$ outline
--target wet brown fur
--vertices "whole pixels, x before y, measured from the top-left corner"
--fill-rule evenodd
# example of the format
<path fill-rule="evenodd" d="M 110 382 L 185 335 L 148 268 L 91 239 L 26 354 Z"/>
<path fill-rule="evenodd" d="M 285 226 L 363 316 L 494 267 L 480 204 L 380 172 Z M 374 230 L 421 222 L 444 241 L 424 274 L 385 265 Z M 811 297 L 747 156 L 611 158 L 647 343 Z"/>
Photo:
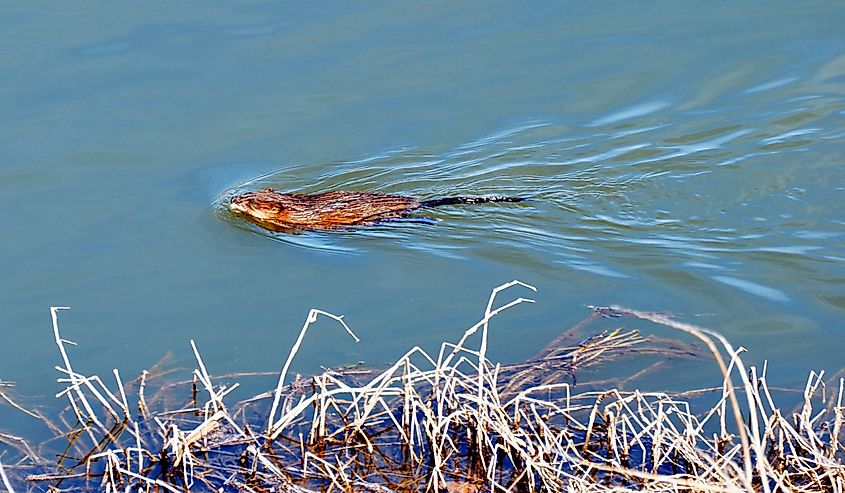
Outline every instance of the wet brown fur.
<path fill-rule="evenodd" d="M 263 227 L 274 230 L 298 229 L 303 230 L 326 230 L 358 225 L 372 224 L 380 220 L 403 217 L 422 206 L 421 202 L 411 197 L 366 192 L 334 191 L 310 195 L 278 192 L 271 188 L 257 192 L 248 192 L 232 198 L 229 206 L 231 210 L 244 216 Z"/>
<path fill-rule="evenodd" d="M 382 220 L 406 217 L 409 213 L 422 207 L 435 207 L 443 205 L 464 204 L 505 201 L 510 202 L 520 202 L 522 198 L 498 196 L 478 197 L 451 197 L 426 201 L 421 201 L 412 197 L 368 192 L 344 191 L 335 191 L 309 195 L 305 194 L 281 193 L 271 188 L 256 192 L 249 192 L 233 197 L 230 201 L 228 209 L 267 229 L 278 231 L 297 230 L 327 230 L 362 225 L 370 225 Z"/>

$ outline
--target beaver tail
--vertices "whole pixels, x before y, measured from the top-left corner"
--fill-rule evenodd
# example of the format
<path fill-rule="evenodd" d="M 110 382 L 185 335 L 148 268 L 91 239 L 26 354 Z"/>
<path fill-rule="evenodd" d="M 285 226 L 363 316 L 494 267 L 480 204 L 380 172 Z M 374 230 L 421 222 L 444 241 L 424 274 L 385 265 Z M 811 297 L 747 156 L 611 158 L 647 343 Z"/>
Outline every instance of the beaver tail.
<path fill-rule="evenodd" d="M 476 204 L 494 202 L 521 202 L 527 199 L 521 197 L 501 196 L 483 196 L 479 197 L 451 197 L 422 201 L 420 206 L 424 208 L 429 208 L 447 205 L 466 204 Z"/>

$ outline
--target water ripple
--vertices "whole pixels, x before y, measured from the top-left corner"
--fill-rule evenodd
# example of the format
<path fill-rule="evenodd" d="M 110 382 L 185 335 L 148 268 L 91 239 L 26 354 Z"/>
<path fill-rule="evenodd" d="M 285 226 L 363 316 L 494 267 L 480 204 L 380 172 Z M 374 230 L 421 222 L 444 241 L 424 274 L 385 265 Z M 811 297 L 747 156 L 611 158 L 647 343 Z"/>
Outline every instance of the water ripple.
<path fill-rule="evenodd" d="M 831 153 L 832 136 L 843 135 L 843 121 L 834 117 L 845 104 L 842 97 L 794 94 L 792 77 L 784 77 L 746 89 L 738 89 L 731 104 L 720 108 L 689 110 L 660 99 L 631 106 L 577 126 L 570 121 L 534 121 L 497 131 L 446 150 L 405 147 L 350 161 L 286 166 L 228 190 L 223 197 L 242 190 L 269 187 L 306 193 L 340 189 L 377 191 L 410 195 L 425 199 L 445 196 L 512 195 L 530 199 L 522 203 L 440 208 L 415 212 L 416 222 L 389 222 L 374 228 L 325 233 L 306 232 L 296 235 L 272 233 L 242 225 L 251 231 L 292 245 L 344 254 L 407 250 L 458 259 L 487 258 L 524 265 L 553 266 L 615 279 L 656 276 L 660 272 L 688 272 L 688 279 L 699 279 L 700 270 L 732 272 L 706 278 L 772 302 L 790 301 L 793 276 L 824 278 L 832 258 L 839 258 L 839 241 L 845 233 L 845 223 L 825 211 L 838 201 L 836 177 L 842 178 L 843 155 Z M 784 93 L 778 106 L 763 97 Z"/>
<path fill-rule="evenodd" d="M 621 121 L 643 116 L 657 112 L 669 106 L 670 103 L 666 101 L 654 101 L 636 105 L 616 112 L 596 120 L 589 124 L 591 126 L 603 126 Z"/>
<path fill-rule="evenodd" d="M 789 297 L 784 293 L 778 290 L 752 282 L 745 280 L 727 276 L 712 276 L 712 278 L 718 281 L 734 287 L 753 295 L 769 299 L 773 301 L 784 302 L 789 301 Z"/>

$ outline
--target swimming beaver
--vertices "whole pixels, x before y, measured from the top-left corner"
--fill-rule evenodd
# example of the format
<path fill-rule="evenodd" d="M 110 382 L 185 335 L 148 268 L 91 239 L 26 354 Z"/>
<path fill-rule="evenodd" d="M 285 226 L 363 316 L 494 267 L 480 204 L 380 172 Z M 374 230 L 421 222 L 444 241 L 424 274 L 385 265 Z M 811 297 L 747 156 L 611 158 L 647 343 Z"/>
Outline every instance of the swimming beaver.
<path fill-rule="evenodd" d="M 492 202 L 518 202 L 525 199 L 516 197 L 498 196 L 470 197 L 453 197 L 422 201 L 411 197 L 368 192 L 344 191 L 335 191 L 309 195 L 278 192 L 271 188 L 256 192 L 247 192 L 230 199 L 229 210 L 242 215 L 266 229 L 281 231 L 294 229 L 303 230 L 326 230 L 358 225 L 369 225 L 381 220 L 405 217 L 411 212 L 417 209 L 456 204 L 470 204 Z"/>

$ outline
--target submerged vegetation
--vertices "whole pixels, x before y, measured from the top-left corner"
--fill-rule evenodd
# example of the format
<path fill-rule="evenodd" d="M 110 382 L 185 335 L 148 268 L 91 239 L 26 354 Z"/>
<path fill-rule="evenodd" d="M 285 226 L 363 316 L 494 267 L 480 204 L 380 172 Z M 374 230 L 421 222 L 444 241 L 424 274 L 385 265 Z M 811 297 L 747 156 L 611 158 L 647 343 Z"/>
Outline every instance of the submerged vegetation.
<path fill-rule="evenodd" d="M 780 409 L 766 380 L 766 369 L 746 365 L 735 347 L 717 333 L 676 321 L 664 314 L 617 308 L 593 308 L 592 314 L 523 364 L 501 365 L 488 360 L 489 323 L 502 311 L 533 300 L 519 296 L 502 303 L 498 298 L 514 289 L 535 289 L 516 280 L 493 289 L 482 318 L 455 343 L 443 343 L 435 355 L 414 347 L 386 369 L 354 368 L 327 371 L 315 376 L 289 378 L 289 369 L 308 329 L 321 315 L 335 319 L 352 337 L 356 337 L 341 317 L 311 309 L 273 390 L 233 404 L 226 399 L 237 386 L 233 376 L 212 378 L 194 341 L 190 342 L 196 361 L 191 380 L 180 382 L 157 365 L 126 386 L 115 369 L 113 386 L 97 375 L 85 375 L 74 370 L 58 322 L 58 308 L 52 308 L 54 337 L 63 362 L 57 368 L 69 406 L 54 420 L 20 405 L 1 387 L 3 400 L 45 423 L 57 438 L 39 446 L 9 434 L 0 434 L 0 440 L 8 449 L 0 465 L 2 481 L 8 491 L 75 491 L 79 490 L 184 492 L 188 490 L 276 492 L 349 491 L 393 492 L 568 491 L 844 491 L 842 379 L 829 386 L 820 374 L 811 373 L 798 408 L 792 412 Z M 723 375 L 717 387 L 676 393 L 624 390 L 625 384 L 653 367 L 648 365 L 613 379 L 584 380 L 600 364 L 618 358 L 681 358 L 710 352 Z M 644 336 L 636 331 L 610 330 L 579 341 L 575 336 L 589 322 L 623 317 L 646 320 L 695 336 L 702 346 Z M 705 394 L 713 398 L 702 410 L 695 401 Z M 57 452 L 53 449 L 60 439 L 65 445 Z"/>

